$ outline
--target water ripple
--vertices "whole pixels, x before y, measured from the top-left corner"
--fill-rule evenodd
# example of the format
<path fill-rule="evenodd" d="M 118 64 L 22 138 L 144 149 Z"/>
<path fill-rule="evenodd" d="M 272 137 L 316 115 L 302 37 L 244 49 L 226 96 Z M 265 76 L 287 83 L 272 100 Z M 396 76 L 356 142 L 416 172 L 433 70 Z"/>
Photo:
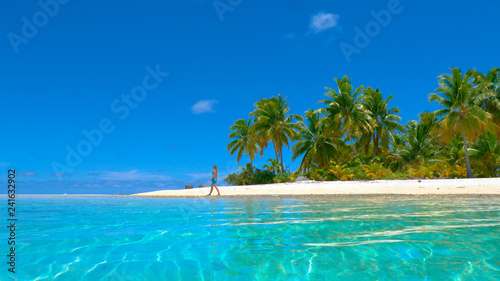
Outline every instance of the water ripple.
<path fill-rule="evenodd" d="M 407 242 L 409 241 L 403 240 L 369 240 L 365 241 L 351 241 L 353 242 L 347 241 L 341 242 L 321 243 L 304 243 L 301 245 L 310 246 L 318 246 L 339 247 L 348 247 L 364 245 L 371 244 L 393 243 Z"/>
<path fill-rule="evenodd" d="M 19 256 L 23 260 L 22 269 L 15 277 L 20 280 L 216 280 L 442 280 L 451 278 L 469 280 L 494 280 L 500 272 L 500 200 L 487 199 L 383 200 L 378 199 L 356 200 L 308 199 L 246 199 L 202 200 L 180 199 L 98 198 L 67 198 L 26 198 L 20 211 Z M 0 275 L 0 280 L 11 280 L 4 270 Z"/>

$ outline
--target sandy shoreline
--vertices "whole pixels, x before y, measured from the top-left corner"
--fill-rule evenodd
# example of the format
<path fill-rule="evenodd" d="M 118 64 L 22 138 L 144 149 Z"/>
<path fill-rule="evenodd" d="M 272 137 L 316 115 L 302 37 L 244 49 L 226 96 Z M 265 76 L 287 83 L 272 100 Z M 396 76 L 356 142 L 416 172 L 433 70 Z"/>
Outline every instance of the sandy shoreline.
<path fill-rule="evenodd" d="M 346 197 L 347 196 L 401 196 L 405 197 L 414 196 L 429 196 L 433 197 L 437 196 L 470 197 L 487 196 L 500 197 L 500 178 L 488 178 L 486 179 L 456 179 L 390 180 L 358 181 L 308 181 L 292 183 L 285 183 L 262 185 L 234 186 L 220 186 L 221 197 L 268 197 L 277 196 L 281 197 L 326 196 Z M 130 196 L 145 197 L 200 197 L 205 196 L 210 192 L 210 187 L 205 187 L 186 190 L 162 190 L 158 191 L 134 194 Z M 217 195 L 215 189 L 211 196 Z"/>

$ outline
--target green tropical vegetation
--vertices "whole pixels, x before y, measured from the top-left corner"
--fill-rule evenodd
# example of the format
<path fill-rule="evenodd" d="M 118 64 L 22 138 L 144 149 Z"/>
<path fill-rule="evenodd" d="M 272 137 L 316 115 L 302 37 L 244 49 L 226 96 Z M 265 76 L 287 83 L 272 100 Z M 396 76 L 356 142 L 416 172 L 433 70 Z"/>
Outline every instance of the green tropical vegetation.
<path fill-rule="evenodd" d="M 243 154 L 248 154 L 250 159 L 250 163 L 251 167 L 256 154 L 259 150 L 259 147 L 254 136 L 249 131 L 252 125 L 252 119 L 248 119 L 248 122 L 243 119 L 239 119 L 230 128 L 231 132 L 229 138 L 233 140 L 226 146 L 231 156 L 237 151 L 237 162 L 239 162 Z"/>
<path fill-rule="evenodd" d="M 231 156 L 236 153 L 238 163 L 244 154 L 249 156 L 250 161 L 236 173 L 230 175 L 224 180 L 230 184 L 239 185 L 294 181 L 297 177 L 302 176 L 312 180 L 361 180 L 386 179 L 500 177 L 500 79 L 499 68 L 494 68 L 483 74 L 473 69 L 463 73 L 459 68 L 452 68 L 450 73 L 437 76 L 438 87 L 429 96 L 429 101 L 438 104 L 440 108 L 433 112 L 422 112 L 417 120 L 408 121 L 405 125 L 400 124 L 400 110 L 390 104 L 394 97 L 390 95 L 385 98 L 378 88 L 359 86 L 354 88 L 349 77 L 335 78 L 336 88 L 326 88 L 325 98 L 317 102 L 323 106 L 316 110 L 308 109 L 303 116 L 291 113 L 286 98 L 280 95 L 267 99 L 263 98 L 255 103 L 255 110 L 249 114 L 250 120 L 238 119 L 230 128 L 228 150 Z M 258 152 L 262 156 L 271 142 L 276 159 L 268 159 L 262 169 L 255 168 L 252 163 Z M 283 152 L 285 148 L 292 151 L 292 161 L 301 160 L 297 171 L 288 171 L 283 160 Z"/>
<path fill-rule="evenodd" d="M 259 145 L 262 154 L 269 142 L 271 142 L 275 152 L 276 158 L 280 163 L 282 173 L 284 170 L 284 165 L 282 152 L 283 150 L 283 145 L 289 147 L 289 142 L 297 139 L 297 130 L 300 126 L 292 121 L 303 119 L 300 115 L 295 114 L 287 115 L 290 109 L 286 100 L 286 98 L 282 98 L 280 94 L 276 97 L 272 97 L 271 99 L 262 99 L 255 104 L 255 110 L 249 114 L 254 118 L 255 122 L 250 128 L 250 133 L 256 140 Z"/>

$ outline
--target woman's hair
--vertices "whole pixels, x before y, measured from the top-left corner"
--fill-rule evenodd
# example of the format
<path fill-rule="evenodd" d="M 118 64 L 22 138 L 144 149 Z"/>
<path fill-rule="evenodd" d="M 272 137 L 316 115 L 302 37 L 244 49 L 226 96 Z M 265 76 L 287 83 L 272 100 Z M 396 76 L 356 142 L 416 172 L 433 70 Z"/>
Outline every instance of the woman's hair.
<path fill-rule="evenodd" d="M 213 165 L 213 169 L 214 168 L 216 172 L 218 172 L 217 167 L 216 165 Z"/>

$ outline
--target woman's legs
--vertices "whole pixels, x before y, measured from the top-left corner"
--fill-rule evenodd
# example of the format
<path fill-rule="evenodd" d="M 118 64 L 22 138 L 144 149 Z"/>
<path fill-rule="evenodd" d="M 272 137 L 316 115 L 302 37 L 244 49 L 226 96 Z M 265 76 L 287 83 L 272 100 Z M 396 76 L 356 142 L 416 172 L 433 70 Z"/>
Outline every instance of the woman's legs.
<path fill-rule="evenodd" d="M 212 187 L 216 187 L 214 188 L 217 190 L 219 197 L 220 195 L 220 193 L 218 189 L 216 184 L 213 184 Z"/>
<path fill-rule="evenodd" d="M 210 191 L 208 195 L 206 196 L 210 196 L 212 192 L 214 187 L 215 187 L 216 191 L 217 189 L 218 195 L 220 195 L 220 191 L 218 189 L 216 184 L 212 183 Z"/>

